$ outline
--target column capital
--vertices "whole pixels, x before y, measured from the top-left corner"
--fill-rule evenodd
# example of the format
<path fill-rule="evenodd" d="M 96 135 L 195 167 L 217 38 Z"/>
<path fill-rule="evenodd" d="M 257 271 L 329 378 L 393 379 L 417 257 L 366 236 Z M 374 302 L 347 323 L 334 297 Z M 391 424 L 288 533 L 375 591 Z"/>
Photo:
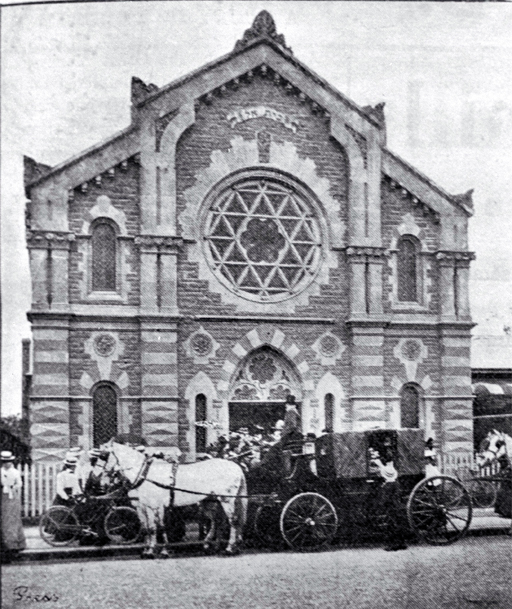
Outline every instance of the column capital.
<path fill-rule="evenodd" d="M 140 248 L 141 252 L 148 253 L 155 253 L 176 254 L 182 249 L 183 243 L 183 239 L 179 237 L 171 236 L 147 235 L 140 235 L 135 238 L 134 242 Z"/>
<path fill-rule="evenodd" d="M 52 231 L 52 232 L 41 230 L 27 230 L 26 235 L 27 247 L 34 249 L 46 249 L 50 247 L 53 249 L 69 249 L 71 244 L 75 239 L 75 234 L 67 231 Z"/>
<path fill-rule="evenodd" d="M 384 261 L 385 258 L 389 256 L 389 250 L 385 248 L 378 247 L 358 246 L 351 246 L 346 249 L 346 255 L 350 258 L 372 258 L 375 262 L 379 261 Z"/>

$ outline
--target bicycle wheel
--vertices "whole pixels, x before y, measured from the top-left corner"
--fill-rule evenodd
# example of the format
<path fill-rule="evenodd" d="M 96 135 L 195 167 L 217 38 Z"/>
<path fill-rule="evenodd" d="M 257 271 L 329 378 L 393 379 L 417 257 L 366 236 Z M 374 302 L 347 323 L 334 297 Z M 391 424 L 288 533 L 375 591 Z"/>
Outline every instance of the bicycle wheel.
<path fill-rule="evenodd" d="M 123 545 L 135 543 L 139 538 L 141 534 L 142 526 L 136 510 L 130 507 L 114 507 L 106 515 L 104 523 L 104 527 L 107 537 L 115 544 Z"/>
<path fill-rule="evenodd" d="M 53 506 L 46 511 L 40 518 L 39 527 L 40 536 L 48 544 L 54 546 L 63 546 L 71 544 L 79 535 L 82 528 L 79 523 L 78 518 L 72 510 L 63 506 Z"/>
<path fill-rule="evenodd" d="M 489 508 L 494 506 L 497 495 L 497 491 L 495 485 L 491 482 L 487 480 L 471 480 L 465 485 L 471 496 L 474 506 L 480 508 Z"/>

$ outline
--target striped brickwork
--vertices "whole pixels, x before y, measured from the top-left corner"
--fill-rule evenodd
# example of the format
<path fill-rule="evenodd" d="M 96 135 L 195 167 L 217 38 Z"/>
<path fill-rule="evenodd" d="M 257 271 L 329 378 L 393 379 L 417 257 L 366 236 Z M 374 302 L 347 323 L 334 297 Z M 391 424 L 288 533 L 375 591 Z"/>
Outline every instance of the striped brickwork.
<path fill-rule="evenodd" d="M 351 397 L 352 427 L 355 431 L 377 427 L 387 427 L 386 402 L 384 398 L 384 358 L 383 353 L 384 337 L 382 328 L 359 328 L 353 328 L 352 340 Z"/>
<path fill-rule="evenodd" d="M 469 332 L 465 335 L 456 331 L 445 330 L 441 338 L 442 342 L 442 353 L 441 358 L 443 393 L 444 397 L 440 405 L 442 426 L 442 438 L 443 450 L 446 454 L 453 453 L 467 453 L 473 450 L 472 390 L 471 385 L 470 354 L 470 337 Z"/>
<path fill-rule="evenodd" d="M 155 329 L 146 327 L 141 330 L 141 429 L 142 435 L 147 441 L 150 446 L 163 448 L 178 445 L 178 387 L 177 354 L 176 346 L 177 338 L 176 329 L 169 328 L 163 329 Z"/>
<path fill-rule="evenodd" d="M 61 459 L 70 445 L 69 408 L 69 366 L 68 343 L 68 330 L 60 328 L 35 328 L 33 330 L 34 347 L 33 366 L 33 377 L 30 402 L 30 427 L 32 450 L 32 457 L 34 461 L 53 461 Z"/>

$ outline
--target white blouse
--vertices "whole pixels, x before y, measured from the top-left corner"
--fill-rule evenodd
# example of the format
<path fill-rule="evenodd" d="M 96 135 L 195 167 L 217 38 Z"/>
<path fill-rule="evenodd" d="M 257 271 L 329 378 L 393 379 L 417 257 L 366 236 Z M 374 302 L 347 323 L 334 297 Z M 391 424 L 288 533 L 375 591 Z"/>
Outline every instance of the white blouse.
<path fill-rule="evenodd" d="M 18 495 L 21 493 L 22 483 L 21 475 L 17 469 L 13 467 L 7 469 L 2 467 L 1 470 L 1 479 L 2 493 L 7 494 L 9 499 L 13 499 L 14 495 L 20 496 Z"/>

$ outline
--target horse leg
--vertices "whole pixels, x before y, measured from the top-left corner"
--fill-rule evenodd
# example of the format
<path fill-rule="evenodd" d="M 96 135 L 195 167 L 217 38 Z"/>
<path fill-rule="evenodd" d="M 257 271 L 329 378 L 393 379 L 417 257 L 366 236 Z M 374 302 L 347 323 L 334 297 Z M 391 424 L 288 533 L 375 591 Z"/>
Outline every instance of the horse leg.
<path fill-rule="evenodd" d="M 158 557 L 166 559 L 170 557 L 168 549 L 168 538 L 166 529 L 165 524 L 165 515 L 164 508 L 160 509 L 162 510 L 158 510 L 157 517 L 158 527 L 162 534 L 162 538 L 163 544 Z"/>
<path fill-rule="evenodd" d="M 209 520 L 210 525 L 206 536 L 203 541 L 203 548 L 206 553 L 213 549 L 212 547 L 217 535 L 217 503 L 210 500 L 202 503 L 202 517 L 203 523 Z"/>
<path fill-rule="evenodd" d="M 237 546 L 238 536 L 238 532 L 237 527 L 235 523 L 235 500 L 231 498 L 221 502 L 223 509 L 228 521 L 230 529 L 228 544 L 225 551 L 226 555 L 233 555 L 238 553 Z"/>
<path fill-rule="evenodd" d="M 152 559 L 155 558 L 156 532 L 156 521 L 154 512 L 148 506 L 145 511 L 146 518 L 145 519 L 147 525 L 146 532 L 146 540 L 145 547 L 142 554 L 142 558 Z"/>

